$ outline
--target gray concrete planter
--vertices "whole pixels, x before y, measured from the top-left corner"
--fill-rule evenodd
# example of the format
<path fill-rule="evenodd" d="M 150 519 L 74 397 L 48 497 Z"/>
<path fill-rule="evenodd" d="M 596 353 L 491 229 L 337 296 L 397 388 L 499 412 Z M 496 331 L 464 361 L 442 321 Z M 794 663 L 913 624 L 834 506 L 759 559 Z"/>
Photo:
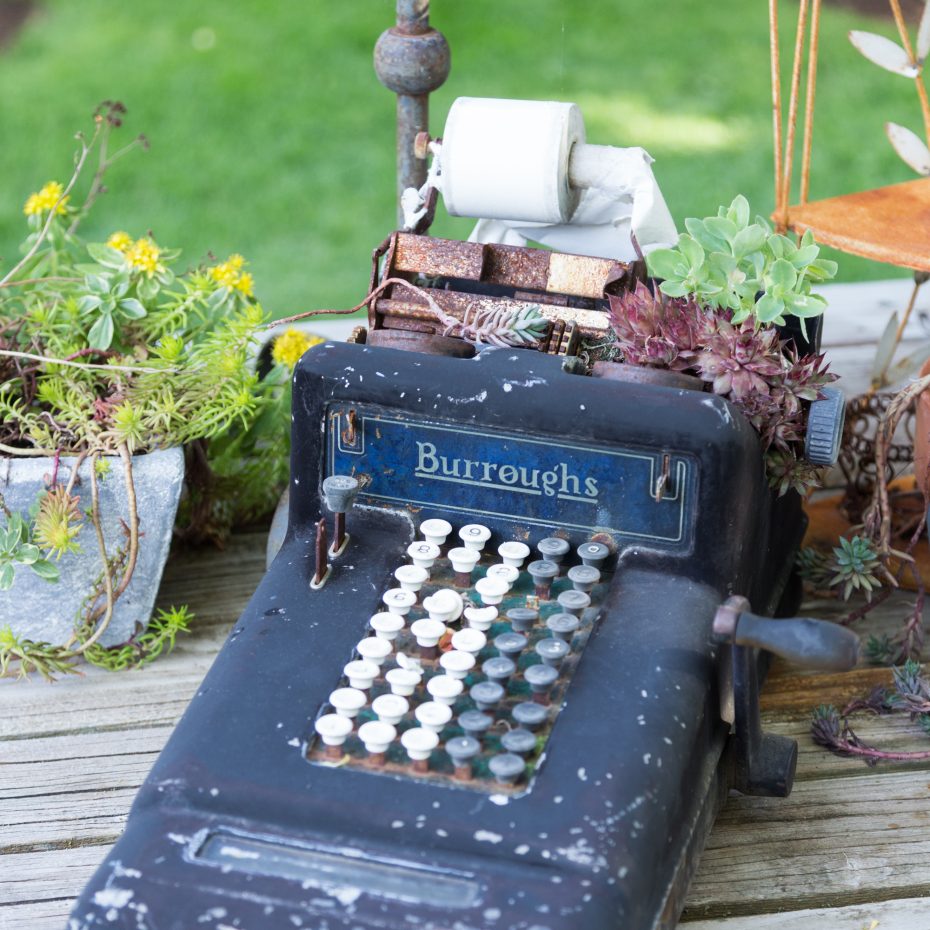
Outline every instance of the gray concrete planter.
<path fill-rule="evenodd" d="M 137 563 L 129 585 L 117 602 L 109 626 L 99 641 L 103 646 L 123 643 L 138 629 L 148 624 L 168 552 L 184 476 L 184 452 L 177 447 L 133 457 L 133 481 L 138 510 L 140 539 Z M 45 582 L 24 566 L 17 566 L 13 588 L 0 594 L 0 626 L 9 625 L 18 636 L 59 645 L 68 641 L 92 585 L 102 574 L 102 562 L 92 523 L 87 519 L 79 535 L 80 552 L 66 555 L 57 563 L 61 579 L 56 583 Z M 0 490 L 9 509 L 27 514 L 54 466 L 51 458 L 5 458 L 0 458 Z M 122 459 L 111 457 L 109 472 L 98 482 L 101 523 L 108 554 L 112 556 L 125 541 L 121 520 L 128 520 L 128 501 Z M 91 510 L 90 460 L 84 460 L 75 486 L 82 512 Z M 62 458 L 57 480 L 68 481 L 75 459 Z"/>

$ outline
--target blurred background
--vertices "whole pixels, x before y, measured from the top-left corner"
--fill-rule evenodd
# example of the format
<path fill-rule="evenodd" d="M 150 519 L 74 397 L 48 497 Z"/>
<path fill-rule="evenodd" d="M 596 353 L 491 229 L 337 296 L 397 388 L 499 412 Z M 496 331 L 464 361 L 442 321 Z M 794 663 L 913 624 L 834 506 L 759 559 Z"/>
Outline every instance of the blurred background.
<path fill-rule="evenodd" d="M 128 109 L 122 138 L 145 133 L 152 148 L 129 154 L 108 173 L 109 194 L 99 202 L 84 234 L 101 240 L 117 228 L 138 236 L 150 230 L 161 245 L 180 247 L 192 263 L 210 252 L 220 258 L 239 251 L 249 260 L 259 298 L 276 318 L 311 308 L 352 306 L 365 296 L 371 251 L 394 227 L 394 97 L 376 81 L 371 52 L 379 33 L 394 23 L 393 0 L 199 0 L 195 3 L 99 0 L 0 1 L 0 256 L 8 269 L 27 230 L 21 208 L 27 195 L 51 179 L 68 180 L 76 131 L 89 128 L 92 111 L 101 99 L 120 99 Z M 430 17 L 452 46 L 452 74 L 431 100 L 431 131 L 440 135 L 448 107 L 458 95 L 567 99 L 581 105 L 590 143 L 644 146 L 656 158 L 655 172 L 675 219 L 708 214 L 742 191 L 758 213 L 769 215 L 773 205 L 772 155 L 767 8 L 766 0 L 584 0 L 433 0 Z M 887 119 L 921 130 L 914 85 L 865 62 L 845 37 L 852 27 L 896 36 L 885 0 L 831 0 L 823 12 L 811 196 L 818 198 L 913 178 L 883 136 Z M 834 255 L 841 261 L 839 281 L 901 277 L 898 269 Z M 789 66 L 797 4 L 781 2 L 783 65 Z M 465 237 L 471 221 L 449 219 L 440 209 L 434 234 Z"/>

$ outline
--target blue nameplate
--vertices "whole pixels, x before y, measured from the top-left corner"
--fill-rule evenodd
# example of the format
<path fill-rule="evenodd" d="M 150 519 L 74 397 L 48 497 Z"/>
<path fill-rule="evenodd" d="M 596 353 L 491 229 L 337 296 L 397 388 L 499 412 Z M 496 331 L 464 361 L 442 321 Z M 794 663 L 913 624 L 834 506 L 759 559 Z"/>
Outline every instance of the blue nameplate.
<path fill-rule="evenodd" d="M 666 548 L 685 548 L 691 537 L 690 501 L 694 499 L 694 466 L 688 456 L 665 452 L 598 446 L 428 420 L 373 406 L 351 405 L 355 416 L 348 417 L 349 406 L 335 405 L 328 410 L 327 474 L 353 474 L 361 480 L 360 503 L 398 504 L 463 515 L 463 522 L 515 522 L 538 527 L 609 533 L 619 540 Z"/>

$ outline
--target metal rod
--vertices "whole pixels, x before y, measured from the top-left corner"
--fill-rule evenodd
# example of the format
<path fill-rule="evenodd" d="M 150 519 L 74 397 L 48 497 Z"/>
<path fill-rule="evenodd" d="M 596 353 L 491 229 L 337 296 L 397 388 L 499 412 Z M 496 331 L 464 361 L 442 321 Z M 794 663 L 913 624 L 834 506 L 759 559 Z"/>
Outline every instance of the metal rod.
<path fill-rule="evenodd" d="M 810 0 L 800 0 L 791 79 L 784 158 L 780 216 L 780 224 L 787 228 L 791 191 L 795 136 L 797 124 L 800 80 L 803 67 L 804 45 L 809 14 Z"/>
<path fill-rule="evenodd" d="M 429 0 L 396 0 L 396 25 L 382 34 L 375 47 L 374 65 L 377 76 L 383 85 L 397 94 L 397 174 L 398 220 L 402 225 L 403 215 L 400 205 L 400 194 L 408 187 L 420 188 L 426 182 L 427 162 L 415 156 L 415 140 L 419 132 L 428 132 L 429 94 L 443 84 L 450 70 L 450 53 L 445 38 L 429 25 Z"/>
<path fill-rule="evenodd" d="M 345 512 L 336 512 L 334 515 L 334 531 L 333 552 L 338 553 L 345 541 Z"/>
<path fill-rule="evenodd" d="M 316 565 L 313 581 L 313 585 L 320 585 L 325 577 L 328 566 L 327 547 L 327 536 L 325 519 L 320 519 L 317 524 L 316 533 L 315 556 Z"/>
<path fill-rule="evenodd" d="M 778 0 L 769 0 L 769 12 L 773 124 L 774 172 L 775 178 L 774 191 L 776 223 L 780 225 L 782 219 L 780 214 L 781 202 L 781 185 L 783 144 L 782 137 L 782 114 L 781 91 L 780 56 L 778 24 Z"/>

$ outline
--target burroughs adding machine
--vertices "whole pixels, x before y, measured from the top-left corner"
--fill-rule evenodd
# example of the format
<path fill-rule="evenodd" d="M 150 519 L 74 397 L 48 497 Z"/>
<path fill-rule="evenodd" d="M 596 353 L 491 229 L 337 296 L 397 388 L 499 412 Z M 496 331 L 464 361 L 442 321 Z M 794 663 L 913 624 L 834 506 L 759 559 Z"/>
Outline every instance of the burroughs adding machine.
<path fill-rule="evenodd" d="M 776 498 L 767 488 L 758 436 L 740 412 L 687 377 L 608 362 L 589 370 L 579 351 L 606 333 L 606 295 L 632 287 L 643 272 L 639 262 L 598 256 L 598 244 L 625 231 L 625 245 L 658 241 L 670 222 L 642 154 L 617 156 L 585 146 L 579 113 L 569 105 L 468 101 L 456 103 L 441 146 L 432 144 L 446 199 L 490 221 L 470 244 L 422 235 L 436 201 L 431 182 L 405 197 L 408 231 L 396 232 L 375 254 L 368 325 L 344 344 L 326 343 L 307 352 L 295 371 L 289 523 L 283 546 L 136 798 L 126 830 L 74 907 L 71 928 L 375 930 L 644 930 L 674 927 L 701 848 L 727 790 L 783 796 L 791 790 L 796 744 L 759 731 L 758 682 L 762 649 L 822 667 L 845 668 L 856 661 L 857 639 L 843 629 L 805 619 L 777 619 L 798 608 L 790 569 L 805 523 L 796 494 Z M 492 188 L 468 171 L 481 163 L 480 132 L 456 133 L 485 119 L 501 134 L 514 124 L 533 129 L 553 168 L 525 152 Z M 818 413 L 810 455 L 828 462 L 841 414 Z M 506 242 L 527 233 L 556 245 L 554 252 Z M 569 244 L 583 241 L 589 255 L 571 254 Z"/>

